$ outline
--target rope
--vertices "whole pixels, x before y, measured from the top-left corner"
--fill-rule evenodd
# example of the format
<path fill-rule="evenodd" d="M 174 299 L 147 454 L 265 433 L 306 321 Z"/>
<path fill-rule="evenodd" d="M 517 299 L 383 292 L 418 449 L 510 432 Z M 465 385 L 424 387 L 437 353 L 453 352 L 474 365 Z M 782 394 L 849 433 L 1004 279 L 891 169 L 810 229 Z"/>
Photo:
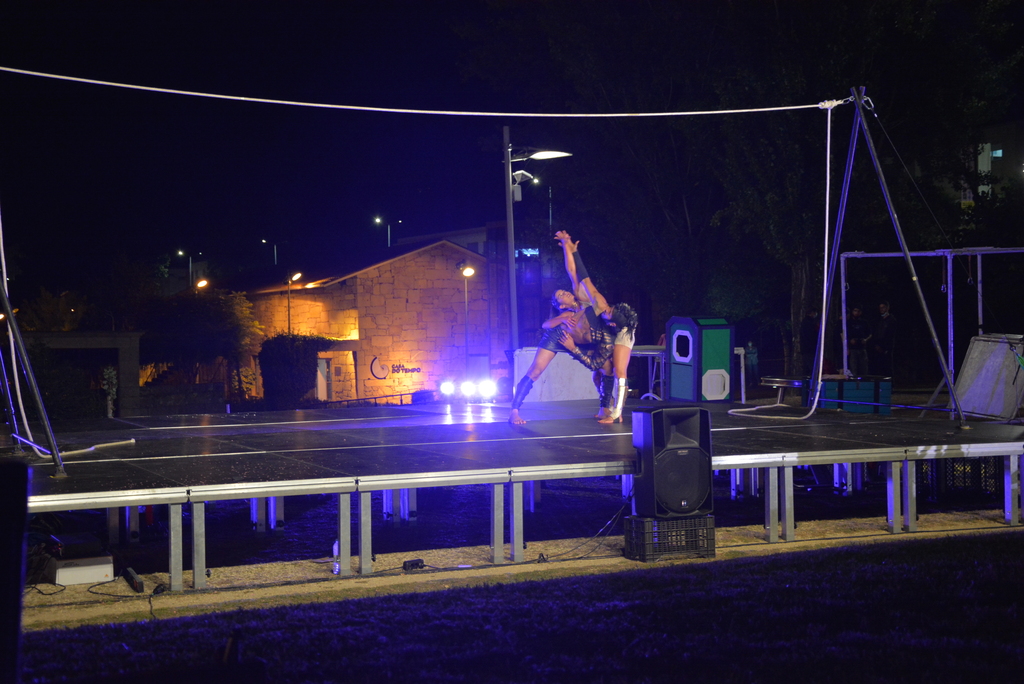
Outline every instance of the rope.
<path fill-rule="evenodd" d="M 807 109 L 831 109 L 852 100 L 826 100 L 816 104 L 758 108 L 718 110 L 657 112 L 580 113 L 498 112 L 413 109 L 405 108 L 390 108 L 283 100 L 200 92 L 99 80 L 26 70 L 0 66 L 0 71 L 43 78 L 150 92 L 245 102 L 340 110 L 386 113 L 456 116 L 539 118 L 639 118 L 693 116 L 785 111 Z"/>

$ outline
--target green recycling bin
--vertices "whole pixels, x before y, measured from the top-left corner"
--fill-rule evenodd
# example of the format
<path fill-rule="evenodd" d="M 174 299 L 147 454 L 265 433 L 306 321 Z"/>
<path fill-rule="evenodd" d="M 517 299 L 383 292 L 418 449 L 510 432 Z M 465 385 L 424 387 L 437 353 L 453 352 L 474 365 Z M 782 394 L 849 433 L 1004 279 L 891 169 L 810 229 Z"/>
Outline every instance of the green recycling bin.
<path fill-rule="evenodd" d="M 696 402 L 703 401 L 731 401 L 732 366 L 735 331 L 723 318 L 672 317 L 666 325 L 666 357 L 669 367 L 668 400 Z"/>

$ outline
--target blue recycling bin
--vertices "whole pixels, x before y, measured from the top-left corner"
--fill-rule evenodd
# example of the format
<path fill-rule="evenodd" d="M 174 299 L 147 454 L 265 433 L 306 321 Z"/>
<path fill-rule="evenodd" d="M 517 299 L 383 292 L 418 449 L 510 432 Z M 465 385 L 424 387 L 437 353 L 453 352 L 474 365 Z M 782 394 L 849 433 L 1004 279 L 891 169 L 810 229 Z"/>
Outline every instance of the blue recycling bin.
<path fill-rule="evenodd" d="M 666 324 L 666 360 L 668 364 L 669 385 L 668 400 L 695 402 L 704 401 L 731 401 L 732 364 L 735 332 L 733 327 L 723 318 L 673 317 Z"/>

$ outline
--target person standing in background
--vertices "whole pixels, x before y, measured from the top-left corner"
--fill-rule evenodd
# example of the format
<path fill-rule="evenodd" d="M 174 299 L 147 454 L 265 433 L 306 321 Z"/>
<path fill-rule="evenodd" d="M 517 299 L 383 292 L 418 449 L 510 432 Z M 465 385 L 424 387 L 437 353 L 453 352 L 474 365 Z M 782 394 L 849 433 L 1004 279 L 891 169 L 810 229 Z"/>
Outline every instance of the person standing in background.
<path fill-rule="evenodd" d="M 854 305 L 851 310 L 849 319 L 847 323 L 847 333 L 848 367 L 853 377 L 862 377 L 869 374 L 868 344 L 873 336 L 870 326 L 862 315 L 862 310 L 860 306 Z"/>
<path fill-rule="evenodd" d="M 746 346 L 744 355 L 747 368 L 747 375 L 746 380 L 749 387 L 757 386 L 759 382 L 759 373 L 758 350 L 752 341 L 748 341 Z"/>
<path fill-rule="evenodd" d="M 881 301 L 879 305 L 880 319 L 876 322 L 872 336 L 870 346 L 872 353 L 871 366 L 874 374 L 891 378 L 894 372 L 893 357 L 896 329 L 896 318 L 890 313 L 889 301 Z"/>

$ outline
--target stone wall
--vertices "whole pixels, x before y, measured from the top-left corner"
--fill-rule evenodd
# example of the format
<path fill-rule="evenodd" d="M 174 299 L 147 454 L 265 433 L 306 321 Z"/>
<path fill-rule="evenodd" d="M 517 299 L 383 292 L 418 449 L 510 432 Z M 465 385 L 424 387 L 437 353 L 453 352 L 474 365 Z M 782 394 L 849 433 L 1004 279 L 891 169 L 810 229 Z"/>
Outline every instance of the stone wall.
<path fill-rule="evenodd" d="M 255 315 L 271 336 L 288 331 L 288 302 L 291 309 L 291 331 L 296 334 L 313 334 L 355 342 L 351 350 L 326 352 L 320 356 L 331 358 L 332 391 L 329 400 L 364 398 L 436 389 L 443 380 L 459 380 L 467 375 L 467 360 L 482 366 L 494 379 L 509 372 L 504 350 L 508 345 L 507 304 L 501 305 L 502 281 L 481 256 L 444 242 L 389 260 L 327 287 L 293 288 L 291 292 L 251 295 Z M 478 272 L 467 280 L 456 269 L 456 264 L 465 259 L 474 265 Z M 467 301 L 469 344 L 467 356 L 466 337 Z"/>
<path fill-rule="evenodd" d="M 187 385 L 156 385 L 140 387 L 140 401 L 141 407 L 139 415 L 222 414 L 226 412 L 226 397 L 224 383 L 206 383 Z"/>

